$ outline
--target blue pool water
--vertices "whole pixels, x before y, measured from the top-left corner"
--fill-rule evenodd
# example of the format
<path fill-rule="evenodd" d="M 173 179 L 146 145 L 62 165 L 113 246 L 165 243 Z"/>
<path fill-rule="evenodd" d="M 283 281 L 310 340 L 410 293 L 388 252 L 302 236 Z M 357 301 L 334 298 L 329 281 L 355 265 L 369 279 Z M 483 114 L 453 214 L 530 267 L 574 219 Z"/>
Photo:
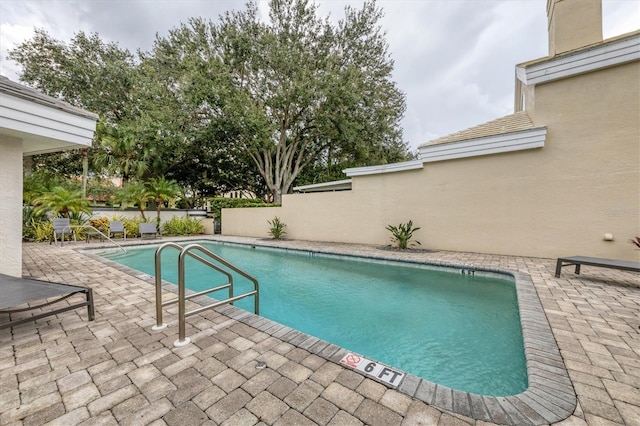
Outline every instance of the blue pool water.
<path fill-rule="evenodd" d="M 478 275 L 470 276 L 412 265 L 325 255 L 206 242 L 201 244 L 256 277 L 260 283 L 260 315 L 370 358 L 439 384 L 463 391 L 494 396 L 505 396 L 519 393 L 527 388 L 526 368 L 515 286 L 511 280 Z M 104 252 L 100 255 L 150 275 L 154 274 L 154 247 L 129 249 L 126 255 L 119 251 Z M 196 292 L 225 282 L 225 278 L 187 256 L 186 287 Z M 177 284 L 177 250 L 167 249 L 163 252 L 163 279 Z M 252 289 L 247 279 L 234 277 L 236 295 Z M 235 303 L 237 307 L 253 312 L 253 297 Z M 210 296 L 222 299 L 226 297 L 227 291 Z"/>

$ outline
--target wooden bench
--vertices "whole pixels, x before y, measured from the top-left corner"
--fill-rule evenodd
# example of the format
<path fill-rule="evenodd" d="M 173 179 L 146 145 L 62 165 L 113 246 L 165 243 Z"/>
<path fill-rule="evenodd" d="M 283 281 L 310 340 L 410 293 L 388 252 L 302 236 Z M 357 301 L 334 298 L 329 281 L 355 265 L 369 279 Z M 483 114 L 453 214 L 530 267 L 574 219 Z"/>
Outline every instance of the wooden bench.
<path fill-rule="evenodd" d="M 560 277 L 561 267 L 575 265 L 575 273 L 579 275 L 581 265 L 585 265 L 599 267 L 631 271 L 640 272 L 640 262 L 617 260 L 580 256 L 568 257 L 558 258 L 556 266 L 555 277 Z"/>

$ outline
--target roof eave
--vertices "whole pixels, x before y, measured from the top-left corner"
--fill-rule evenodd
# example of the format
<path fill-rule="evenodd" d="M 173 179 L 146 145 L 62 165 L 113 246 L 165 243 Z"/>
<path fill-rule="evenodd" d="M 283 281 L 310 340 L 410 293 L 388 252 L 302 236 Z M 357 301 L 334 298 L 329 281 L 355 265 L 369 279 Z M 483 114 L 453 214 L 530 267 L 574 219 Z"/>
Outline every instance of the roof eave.
<path fill-rule="evenodd" d="M 349 177 L 390 173 L 421 169 L 423 168 L 423 162 L 420 160 L 413 160 L 411 161 L 371 166 L 352 168 L 344 169 L 343 172 Z"/>
<path fill-rule="evenodd" d="M 433 162 L 503 153 L 540 148 L 544 147 L 547 131 L 547 127 L 538 127 L 525 130 L 499 134 L 478 138 L 431 145 L 425 145 L 419 148 L 419 152 L 423 162 Z"/>
<path fill-rule="evenodd" d="M 553 57 L 539 59 L 516 65 L 516 77 L 526 85 L 541 84 L 623 64 L 640 60 L 640 30 L 611 39 Z"/>
<path fill-rule="evenodd" d="M 351 189 L 351 179 L 347 179 L 343 180 L 340 180 L 300 186 L 293 187 L 293 192 L 323 192 L 349 190 Z"/>

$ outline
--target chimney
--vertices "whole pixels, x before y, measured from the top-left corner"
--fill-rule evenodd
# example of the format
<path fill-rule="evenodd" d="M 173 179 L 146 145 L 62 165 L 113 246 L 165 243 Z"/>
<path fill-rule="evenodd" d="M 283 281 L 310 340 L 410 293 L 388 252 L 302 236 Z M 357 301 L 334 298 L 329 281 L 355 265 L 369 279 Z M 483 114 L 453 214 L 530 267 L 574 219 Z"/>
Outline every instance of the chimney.
<path fill-rule="evenodd" d="M 602 0 L 547 0 L 547 7 L 549 42 L 549 57 L 602 41 Z"/>

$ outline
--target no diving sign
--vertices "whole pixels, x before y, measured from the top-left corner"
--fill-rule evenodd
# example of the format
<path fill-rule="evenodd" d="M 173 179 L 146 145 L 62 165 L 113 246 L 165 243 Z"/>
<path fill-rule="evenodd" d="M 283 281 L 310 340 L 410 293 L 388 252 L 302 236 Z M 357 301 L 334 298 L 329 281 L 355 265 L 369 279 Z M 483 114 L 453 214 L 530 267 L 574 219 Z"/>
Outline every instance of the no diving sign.
<path fill-rule="evenodd" d="M 339 362 L 364 373 L 376 379 L 384 382 L 395 388 L 401 383 L 405 373 L 376 362 L 367 359 L 359 355 L 351 353 L 347 353 Z"/>

